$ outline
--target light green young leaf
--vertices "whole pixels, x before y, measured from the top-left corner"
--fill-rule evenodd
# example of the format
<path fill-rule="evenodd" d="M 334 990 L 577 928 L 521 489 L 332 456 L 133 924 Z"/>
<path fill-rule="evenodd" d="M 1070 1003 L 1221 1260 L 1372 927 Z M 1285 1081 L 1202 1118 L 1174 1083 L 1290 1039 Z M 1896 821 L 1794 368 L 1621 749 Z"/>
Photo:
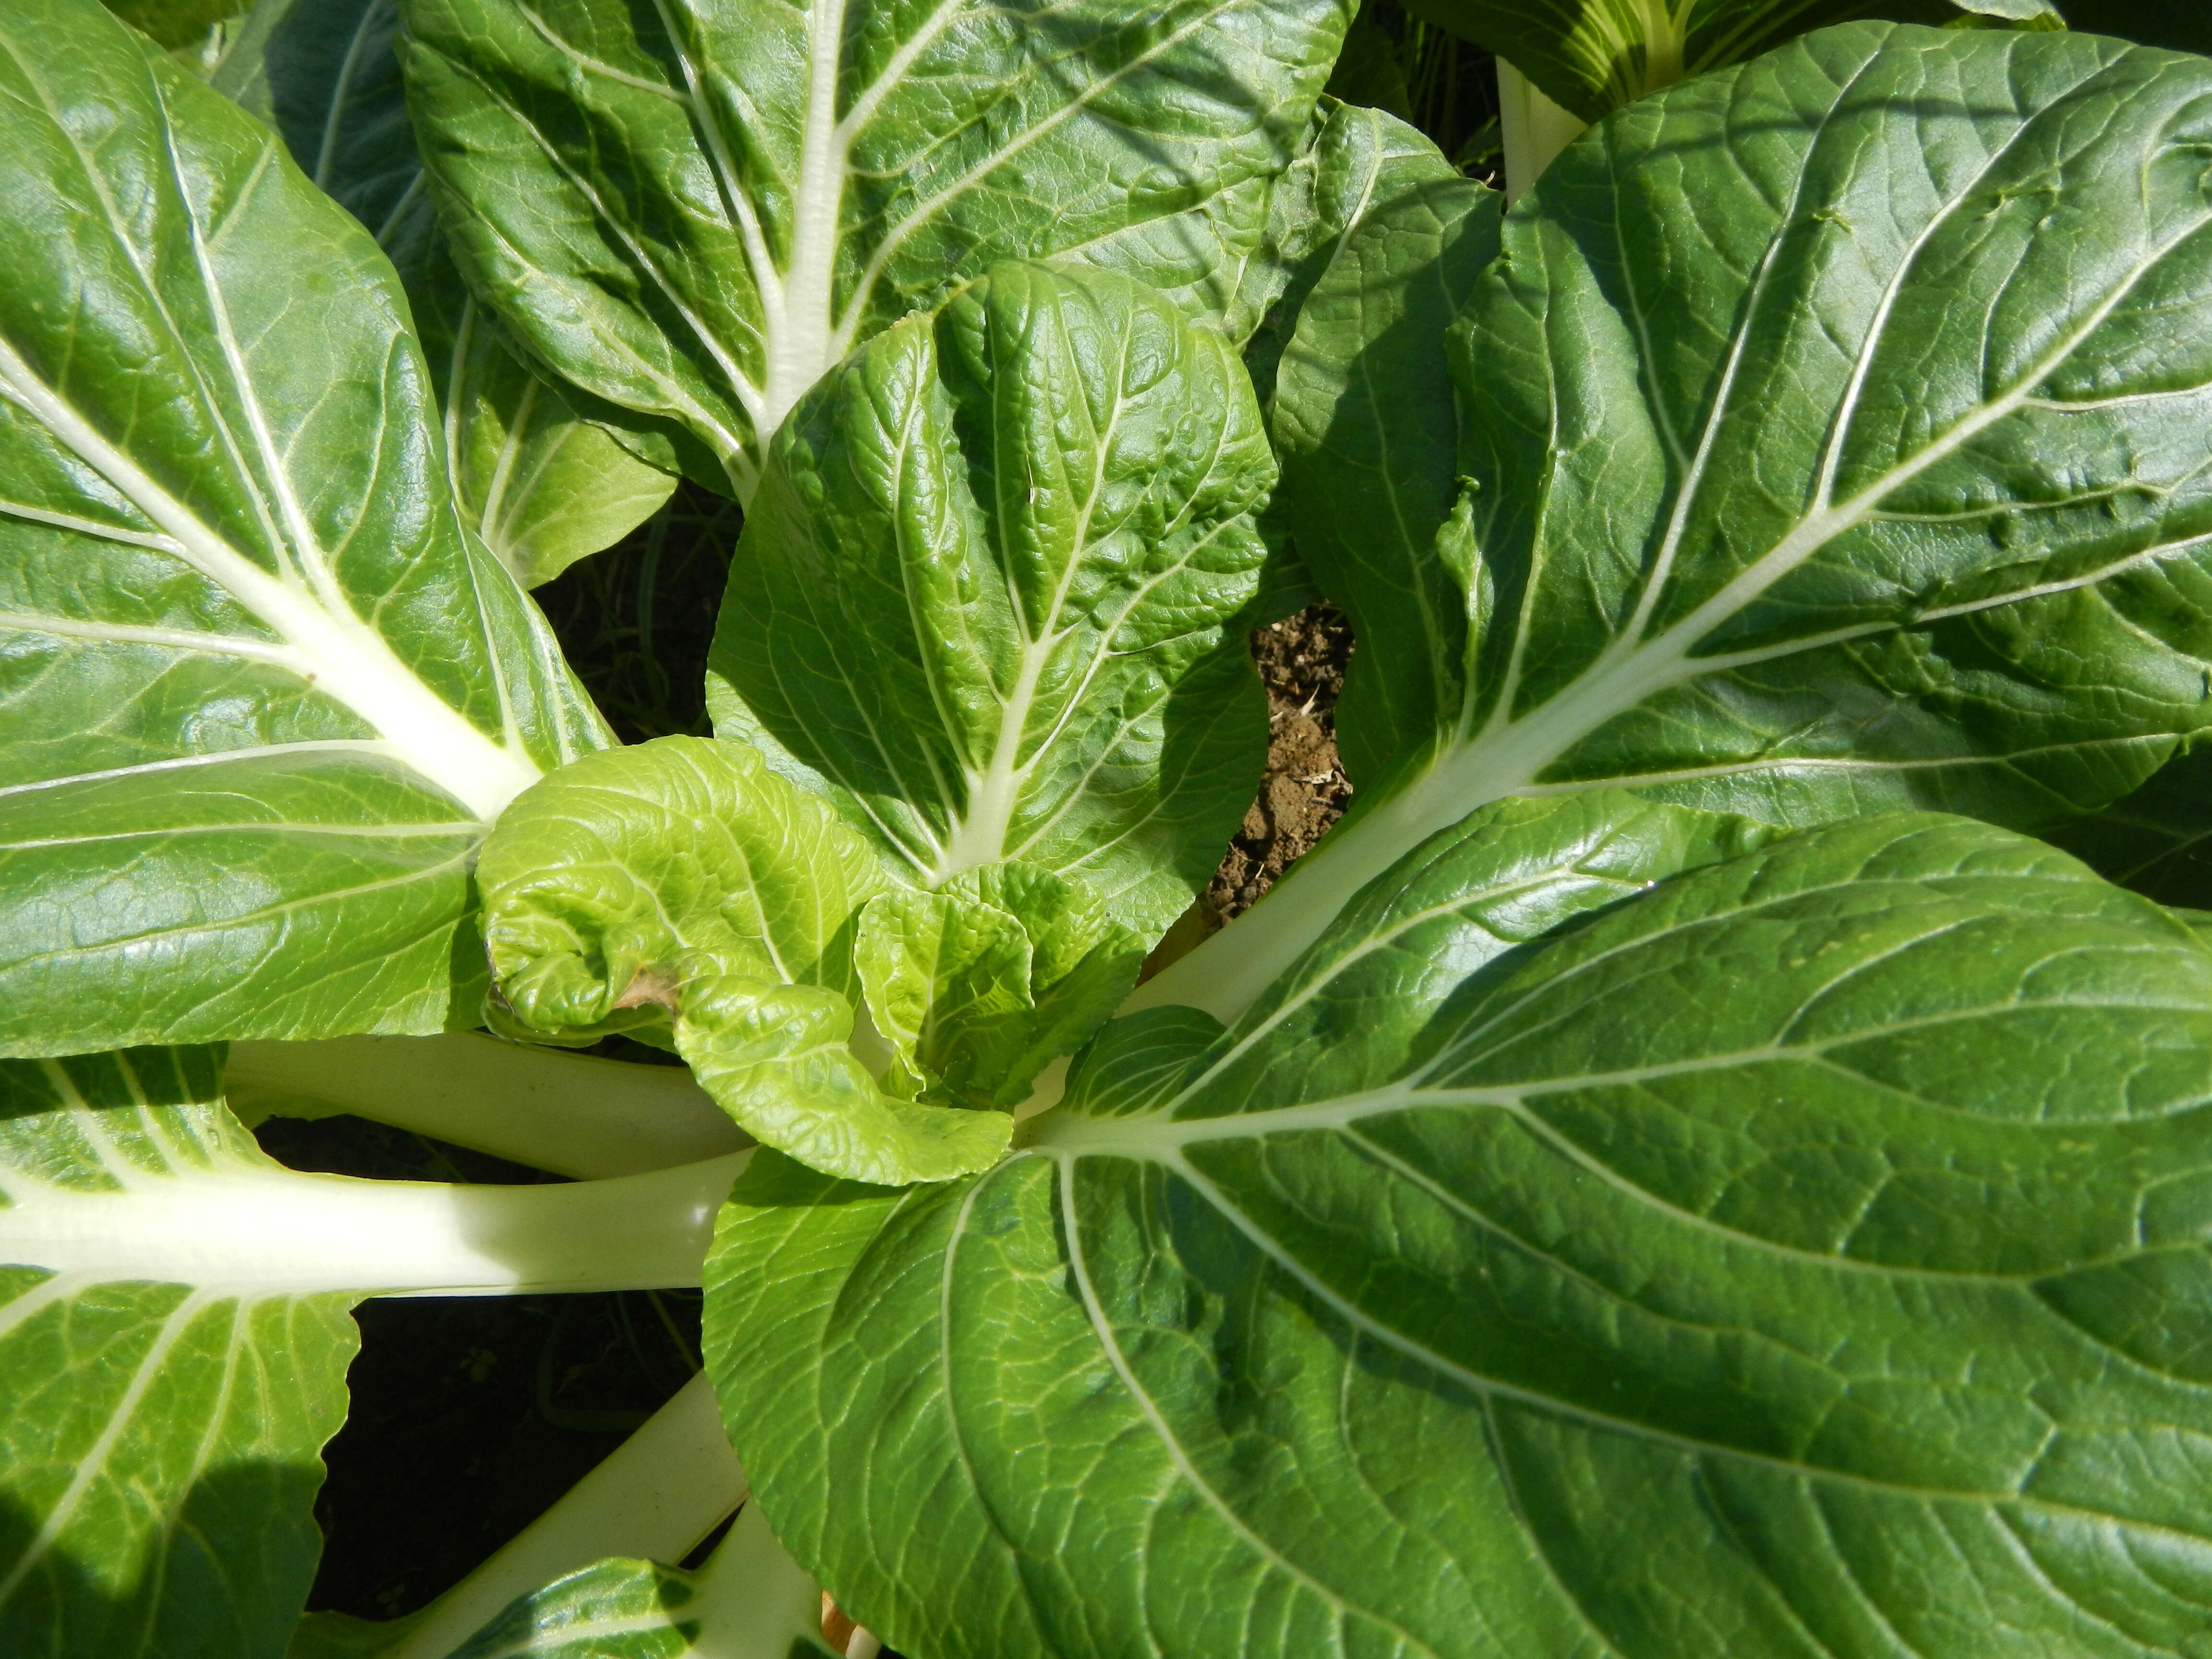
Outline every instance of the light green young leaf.
<path fill-rule="evenodd" d="M 2041 844 L 1970 820 L 1899 814 L 1796 834 L 1591 912 L 1604 886 L 1633 889 L 1642 861 L 1724 855 L 1741 828 L 1612 798 L 1499 807 L 1378 882 L 1291 981 L 1193 1060 L 1184 1037 L 1172 1089 L 1115 1042 L 1139 1099 L 1094 1082 L 993 1172 L 950 1187 L 872 1193 L 763 1157 L 732 1194 L 708 1269 L 710 1363 L 757 1497 L 794 1554 L 891 1644 L 948 1659 L 1100 1653 L 1680 1659 L 1908 1652 L 1929 1659 L 2172 1659 L 2197 1651 L 2212 1617 L 2212 1498 L 2195 1473 L 2212 1437 L 2205 1194 L 2212 1183 L 2212 952 L 2161 911 Z M 831 1498 L 888 1466 L 861 1505 Z M 1542 868 L 1563 849 L 1592 881 Z"/>
<path fill-rule="evenodd" d="M 2212 487 L 2202 436 L 2212 396 L 2212 238 L 2190 112 L 2212 90 L 2212 64 L 2086 36 L 1851 25 L 1647 99 L 1580 140 L 1505 220 L 1503 257 L 1474 284 L 1453 342 L 1466 512 L 1443 524 L 1435 557 L 1467 573 L 1462 611 L 1426 641 L 1370 635 L 1353 673 L 1392 678 L 1392 715 L 1435 687 L 1428 743 L 1346 737 L 1354 755 L 1401 744 L 1395 772 L 1362 779 L 1355 813 L 1238 926 L 1235 951 L 1204 945 L 1139 993 L 1233 1014 L 1310 939 L 1337 902 L 1427 835 L 1498 797 L 1625 784 L 1780 823 L 1809 823 L 1876 808 L 1925 805 L 2041 829 L 2125 797 L 2212 714 Z M 1336 563 L 1354 605 L 1390 603 L 1394 574 L 1372 538 Z M 1436 508 L 1449 489 L 1433 453 L 1399 490 Z M 1421 648 L 1426 674 L 1392 668 Z"/>
<path fill-rule="evenodd" d="M 72 1053 L 147 1041 L 438 1030 L 459 1006 L 473 1019 L 467 863 L 485 822 L 545 768 L 607 740 L 533 606 L 461 528 L 447 493 L 424 371 L 391 269 L 358 225 L 287 161 L 272 134 L 140 43 L 90 0 L 25 0 L 0 20 L 0 234 L 15 251 L 0 279 L 0 1053 Z"/>
<path fill-rule="evenodd" d="M 170 1659 L 279 1659 L 310 1586 L 321 1545 L 311 1509 L 324 1474 L 319 1451 L 344 1419 L 344 1372 L 357 1344 L 348 1296 L 234 1285 L 197 1275 L 191 1236 L 171 1240 L 174 1279 L 166 1283 L 143 1271 L 0 1267 L 0 1651 L 28 1658 L 143 1653 Z M 16 1212 L 60 1194 L 130 1196 L 192 1177 L 250 1181 L 275 1168 L 219 1103 L 217 1049 L 147 1049 L 60 1061 L 0 1062 L 0 1261 L 22 1259 Z"/>
<path fill-rule="evenodd" d="M 635 458 L 606 432 L 579 416 L 568 394 L 527 365 L 496 319 L 477 304 L 455 269 L 434 213 L 405 106 L 393 42 L 398 22 L 396 0 L 261 0 L 230 43 L 210 83 L 278 130 L 303 170 L 373 231 L 404 283 L 441 410 L 447 466 L 464 518 L 526 586 L 545 582 L 576 559 L 610 545 L 654 512 L 673 489 L 674 475 Z"/>
<path fill-rule="evenodd" d="M 900 1101 L 885 1094 L 851 1046 L 860 988 L 853 964 L 853 934 L 860 905 L 889 884 L 873 852 L 826 804 L 779 776 L 747 745 L 670 737 L 586 757 L 531 790 L 509 809 L 484 847 L 477 871 L 492 975 L 518 1034 L 572 1042 L 659 1027 L 710 1096 L 750 1134 L 816 1167 L 884 1182 L 939 1179 L 988 1166 L 1007 1145 L 1009 1117 Z"/>
<path fill-rule="evenodd" d="M 1265 712 L 1243 642 L 1267 550 L 1251 518 L 1273 484 L 1274 466 L 1245 372 L 1224 339 L 1127 277 L 1010 264 L 862 348 L 805 400 L 783 430 L 744 527 L 710 660 L 709 701 L 720 732 L 761 743 L 783 769 L 832 798 L 911 884 L 936 888 L 963 872 L 1013 859 L 1084 882 L 1132 928 L 1157 936 L 1190 902 L 1248 801 L 1264 747 Z"/>
<path fill-rule="evenodd" d="M 594 0 L 403 0 L 410 99 L 469 283 L 562 375 L 651 423 L 682 430 L 702 453 L 685 463 L 703 482 L 750 499 L 771 435 L 811 384 L 867 337 L 1000 259 L 1053 256 L 1127 272 L 1169 290 L 1240 341 L 1257 324 L 1280 278 L 1268 279 L 1275 185 L 1301 139 L 1352 9 L 1343 0 L 1182 0 L 1139 13 L 1114 0 L 945 0 L 922 6 L 878 0 L 670 0 L 658 6 L 605 6 Z"/>
<path fill-rule="evenodd" d="M 1008 1110 L 1021 1103 L 1047 1062 L 1078 1049 L 1131 989 L 1146 950 L 1145 939 L 1112 921 L 1097 900 L 1078 884 L 1034 866 L 1005 863 L 964 873 L 935 892 L 904 890 L 878 895 L 861 911 L 854 955 L 875 1029 L 892 1045 L 893 1066 L 885 1084 L 904 1096 Z"/>

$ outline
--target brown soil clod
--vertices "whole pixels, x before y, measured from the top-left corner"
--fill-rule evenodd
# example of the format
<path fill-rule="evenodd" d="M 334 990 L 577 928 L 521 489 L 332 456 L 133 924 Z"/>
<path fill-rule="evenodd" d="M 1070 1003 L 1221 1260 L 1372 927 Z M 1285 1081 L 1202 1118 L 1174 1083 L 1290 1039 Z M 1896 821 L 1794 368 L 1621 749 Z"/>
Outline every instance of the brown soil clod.
<path fill-rule="evenodd" d="M 1232 920 L 1260 898 L 1292 861 L 1310 849 L 1343 812 L 1353 789 L 1337 756 L 1334 715 L 1354 641 L 1343 614 L 1325 602 L 1253 632 L 1250 647 L 1270 702 L 1270 745 L 1262 783 L 1201 902 L 1212 927 Z"/>

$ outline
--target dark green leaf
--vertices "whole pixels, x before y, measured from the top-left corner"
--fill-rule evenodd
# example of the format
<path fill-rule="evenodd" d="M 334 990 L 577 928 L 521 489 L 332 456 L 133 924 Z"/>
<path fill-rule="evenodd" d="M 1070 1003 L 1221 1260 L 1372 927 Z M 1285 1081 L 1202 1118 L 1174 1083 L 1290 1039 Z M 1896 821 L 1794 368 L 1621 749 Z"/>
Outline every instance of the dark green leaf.
<path fill-rule="evenodd" d="M 687 464 L 706 483 L 750 500 L 769 438 L 808 386 L 857 343 L 1000 259 L 1053 256 L 1127 272 L 1169 290 L 1241 341 L 1278 289 L 1275 185 L 1297 148 L 1349 16 L 1346 0 L 1186 0 L 1139 12 L 1115 0 L 942 0 L 923 6 L 872 0 L 677 0 L 647 7 L 575 0 L 403 0 L 411 102 L 469 282 L 541 357 L 571 381 L 699 447 Z"/>
<path fill-rule="evenodd" d="M 1795 834 L 1595 910 L 1646 870 L 1756 843 L 1729 821 L 1605 799 L 1494 808 L 1377 882 L 1291 977 L 1198 1056 L 1162 1009 L 1097 1079 L 989 1174 L 949 1187 L 884 1193 L 757 1159 L 726 1210 L 708 1273 L 710 1362 L 758 1497 L 793 1553 L 887 1641 L 941 1659 L 1083 1655 L 1645 1659 L 1911 1654 L 1922 1659 L 2197 1656 L 2212 1626 L 2212 1367 L 2201 1335 L 2212 1315 L 2212 952 L 2165 913 L 2035 842 L 1966 820 L 1903 814 Z M 1146 1033 L 1168 1038 L 1152 1073 L 1133 1064 Z"/>

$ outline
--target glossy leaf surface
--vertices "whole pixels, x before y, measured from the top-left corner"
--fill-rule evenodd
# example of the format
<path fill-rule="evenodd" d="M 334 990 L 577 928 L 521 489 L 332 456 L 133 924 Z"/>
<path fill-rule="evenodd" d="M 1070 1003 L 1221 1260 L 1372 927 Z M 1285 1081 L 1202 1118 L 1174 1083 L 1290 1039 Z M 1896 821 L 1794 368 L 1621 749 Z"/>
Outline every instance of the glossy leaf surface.
<path fill-rule="evenodd" d="M 589 0 L 404 0 L 412 102 L 470 283 L 564 377 L 687 441 L 687 470 L 746 501 L 758 483 L 767 441 L 813 381 L 866 337 L 1000 259 L 1051 256 L 1127 271 L 1169 290 L 1241 340 L 1281 283 L 1272 246 L 1277 182 L 1300 143 L 1351 10 L 1337 0 L 1185 0 L 1139 14 L 1109 0 L 949 0 L 915 6 L 876 0 L 672 0 L 660 6 L 607 7 Z"/>
<path fill-rule="evenodd" d="M 434 1030 L 472 1002 L 467 862 L 485 821 L 545 768 L 606 740 L 532 606 L 459 525 L 446 487 L 426 377 L 398 283 L 368 235 L 286 160 L 273 134 L 140 44 L 89 0 L 27 0 L 0 21 L 0 152 L 9 158 L 0 230 L 15 250 L 0 287 L 0 1052 L 78 1052 L 151 1040 Z"/>
<path fill-rule="evenodd" d="M 1281 889 L 1241 924 L 1243 970 L 1206 946 L 1147 988 L 1232 1014 L 1312 936 L 1316 918 L 1425 835 L 1498 796 L 1626 784 L 1790 823 L 1895 806 L 1931 805 L 2029 829 L 2057 823 L 2128 794 L 2211 714 L 2212 562 L 2203 416 L 2212 366 L 2212 192 L 2196 159 L 2212 65 L 2088 36 L 1859 25 L 1832 30 L 1637 103 L 1576 143 L 1504 220 L 1502 257 L 1470 289 L 1450 346 L 1460 417 L 1456 483 L 1432 447 L 1390 478 L 1401 500 L 1455 508 L 1435 525 L 1429 561 L 1392 568 L 1382 538 L 1346 544 L 1334 561 L 1352 605 L 1400 605 L 1441 570 L 1462 572 L 1460 613 L 1354 666 L 1398 729 L 1374 744 L 1346 727 L 1351 754 L 1411 744 L 1426 703 L 1428 746 L 1363 786 L 1357 812 Z M 1364 485 L 1324 443 L 1309 490 Z M 1302 416 L 1306 434 L 1358 429 L 1358 402 Z M 1320 348 L 1358 368 L 1357 315 Z"/>
<path fill-rule="evenodd" d="M 709 699 L 719 732 L 768 747 L 781 768 L 830 798 L 911 885 L 939 886 L 963 872 L 1013 859 L 1084 883 L 1132 929 L 1157 935 L 1189 903 L 1247 802 L 1263 754 L 1265 714 L 1243 642 L 1267 550 L 1251 517 L 1273 485 L 1274 468 L 1246 373 L 1222 337 L 1125 276 L 1012 264 L 862 348 L 802 404 L 781 434 L 739 544 L 710 663 Z"/>
<path fill-rule="evenodd" d="M 311 1509 L 324 1474 L 319 1453 L 345 1415 L 344 1373 L 357 1341 L 346 1295 L 288 1294 L 199 1279 L 189 1237 L 173 1241 L 175 1282 L 150 1282 L 139 1273 L 0 1267 L 0 1651 L 27 1656 L 155 1653 L 166 1659 L 280 1659 L 313 1577 L 321 1544 Z M 218 1102 L 219 1050 L 142 1049 L 63 1061 L 0 1062 L 0 1216 L 58 1194 L 157 1195 L 179 1178 L 251 1179 L 275 1167 Z"/>
<path fill-rule="evenodd" d="M 2212 1426 L 2201 1331 L 2212 1306 L 2203 1194 L 2212 1190 L 2212 954 L 2179 921 L 2039 842 L 1959 818 L 1899 814 L 1785 836 L 1608 795 L 1491 808 L 1374 884 L 1291 975 L 1226 1033 L 1192 1010 L 1158 1008 L 1111 1027 L 1066 1104 L 990 1174 L 951 1186 L 892 1193 L 836 1183 L 763 1157 L 732 1195 L 708 1271 L 710 1361 L 757 1494 L 794 1553 L 891 1644 L 951 1658 L 1038 1654 L 1677 1656 L 1915 1653 L 1929 1659 L 2193 1655 L 2212 1616 L 2212 1505 L 2194 1472 Z M 1700 865 L 1623 902 L 1652 872 Z"/>
<path fill-rule="evenodd" d="M 228 45 L 210 83 L 277 129 L 301 168 L 372 230 L 404 283 L 441 408 L 447 467 L 464 519 L 526 586 L 544 582 L 576 559 L 611 545 L 657 509 L 674 488 L 673 475 L 636 459 L 609 434 L 578 416 L 571 395 L 528 365 L 496 319 L 476 302 L 453 263 L 431 203 L 405 106 L 395 47 L 397 0 L 262 0 Z"/>

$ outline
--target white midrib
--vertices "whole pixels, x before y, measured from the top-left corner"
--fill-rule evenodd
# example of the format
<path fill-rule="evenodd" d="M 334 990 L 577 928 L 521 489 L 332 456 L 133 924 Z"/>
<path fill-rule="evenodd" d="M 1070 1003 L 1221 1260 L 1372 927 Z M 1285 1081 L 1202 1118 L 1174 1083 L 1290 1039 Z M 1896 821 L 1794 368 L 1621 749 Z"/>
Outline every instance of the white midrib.
<path fill-rule="evenodd" d="M 940 883 L 962 872 L 994 862 L 1005 856 L 1005 845 L 1028 769 L 1020 763 L 1019 754 L 1040 679 L 1054 641 L 1050 634 L 1026 643 L 1016 681 L 1004 706 L 992 755 L 982 772 L 969 775 L 967 805 L 933 871 L 933 882 Z"/>
<path fill-rule="evenodd" d="M 41 1182 L 13 1170 L 0 1173 L 8 1203 L 0 1212 L 0 1261 L 49 1269 L 77 1284 L 146 1281 L 188 1285 L 204 1293 L 248 1297 L 327 1293 L 499 1294 L 533 1291 L 637 1289 L 696 1286 L 715 1212 L 749 1153 L 741 1152 L 648 1174 L 556 1184 L 505 1186 L 373 1181 L 240 1164 L 164 1176 L 131 1170 L 123 1189 L 90 1192 Z"/>
<path fill-rule="evenodd" d="M 179 556 L 207 580 L 227 591 L 274 633 L 309 682 L 362 719 L 416 772 L 487 821 L 541 774 L 530 758 L 495 741 L 432 691 L 398 657 L 384 637 L 349 611 L 329 608 L 307 586 L 264 570 L 182 505 L 33 373 L 9 341 L 0 338 L 0 390 L 41 421 L 68 449 L 120 492 L 174 542 Z"/>
<path fill-rule="evenodd" d="M 1497 800 L 1521 793 L 1583 738 L 1664 688 L 1735 666 L 1813 648 L 1825 641 L 1796 639 L 1768 649 L 1701 659 L 1692 654 L 1714 631 L 1836 538 L 1875 516 L 1882 501 L 2023 407 L 2172 249 L 2212 221 L 2209 216 L 2192 221 L 2145 257 L 2001 396 L 1982 405 L 1840 503 L 1830 499 L 1840 430 L 1824 452 L 1808 512 L 1784 537 L 1679 621 L 1648 639 L 1626 629 L 1600 652 L 1583 676 L 1526 716 L 1511 715 L 1516 687 L 1511 675 L 1480 732 L 1441 746 L 1429 763 L 1380 806 L 1322 840 L 1261 905 L 1139 988 L 1122 1006 L 1125 1012 L 1170 1003 L 1194 1006 L 1231 1022 L 1321 933 L 1352 895 L 1421 842 Z M 1839 429 L 1854 413 L 1848 402 L 1835 416 Z M 1639 600 L 1636 623 L 1650 613 Z"/>
<path fill-rule="evenodd" d="M 799 179 L 795 194 L 790 261 L 771 300 L 765 380 L 756 439 L 762 451 L 795 403 L 836 361 L 833 280 L 851 131 L 838 122 L 836 106 L 845 0 L 818 0 L 808 9 L 808 100 L 802 136 Z"/>

